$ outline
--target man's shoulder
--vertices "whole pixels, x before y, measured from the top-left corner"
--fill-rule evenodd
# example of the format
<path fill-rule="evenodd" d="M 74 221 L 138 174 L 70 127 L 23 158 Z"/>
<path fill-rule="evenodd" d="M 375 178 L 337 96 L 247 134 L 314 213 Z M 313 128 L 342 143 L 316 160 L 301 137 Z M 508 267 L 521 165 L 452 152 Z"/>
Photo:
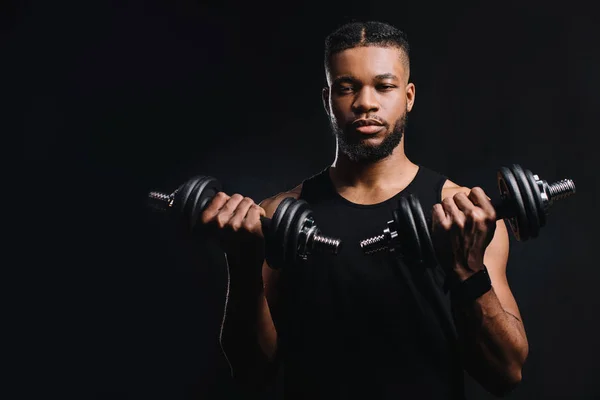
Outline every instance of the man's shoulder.
<path fill-rule="evenodd" d="M 328 172 L 330 166 L 328 166 L 318 170 L 318 171 L 304 179 L 297 185 L 289 190 L 283 191 L 267 198 L 266 198 L 258 204 L 264 208 L 268 215 L 275 212 L 274 211 L 285 198 L 290 197 L 295 199 L 299 199 L 302 193 L 303 188 L 306 182 L 307 188 L 315 182 L 321 182 Z"/>
<path fill-rule="evenodd" d="M 281 192 L 275 195 L 270 197 L 266 200 L 281 202 L 284 199 L 288 197 L 292 197 L 296 199 L 300 197 L 302 190 L 303 184 L 301 183 L 289 190 Z"/>
<path fill-rule="evenodd" d="M 302 184 L 300 184 L 289 190 L 278 193 L 261 201 L 259 205 L 266 211 L 267 217 L 272 216 L 279 205 L 284 199 L 290 197 L 295 199 L 299 199 L 302 191 Z"/>
<path fill-rule="evenodd" d="M 451 197 L 458 193 L 462 192 L 468 194 L 469 194 L 471 188 L 463 186 L 460 185 L 454 182 L 449 179 L 447 179 L 444 184 L 442 188 L 442 199 L 446 198 L 447 197 Z"/>

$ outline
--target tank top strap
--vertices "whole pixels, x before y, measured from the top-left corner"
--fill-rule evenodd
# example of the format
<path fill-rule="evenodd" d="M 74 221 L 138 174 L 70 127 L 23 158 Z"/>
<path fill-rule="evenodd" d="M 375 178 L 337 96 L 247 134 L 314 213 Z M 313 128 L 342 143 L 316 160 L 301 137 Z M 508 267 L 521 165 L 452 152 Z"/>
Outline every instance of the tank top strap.
<path fill-rule="evenodd" d="M 303 181 L 300 198 L 306 201 L 310 204 L 313 204 L 322 201 L 327 197 L 329 198 L 334 197 L 328 173 L 330 167 L 328 166 Z"/>
<path fill-rule="evenodd" d="M 414 194 L 419 200 L 426 214 L 431 214 L 431 210 L 434 204 L 441 202 L 442 192 L 443 187 L 448 178 L 444 175 L 434 170 L 419 164 L 419 170 L 413 181 L 409 185 L 406 189 L 398 195 Z"/>

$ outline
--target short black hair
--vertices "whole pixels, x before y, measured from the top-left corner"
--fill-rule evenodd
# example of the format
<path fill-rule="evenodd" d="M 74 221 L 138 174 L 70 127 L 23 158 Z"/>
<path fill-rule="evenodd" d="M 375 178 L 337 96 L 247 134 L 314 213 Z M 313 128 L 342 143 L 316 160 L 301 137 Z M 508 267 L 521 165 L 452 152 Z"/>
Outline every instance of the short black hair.
<path fill-rule="evenodd" d="M 330 59 L 333 54 L 352 48 L 367 46 L 396 47 L 400 49 L 404 54 L 403 61 L 408 71 L 410 66 L 409 57 L 409 53 L 410 49 L 406 34 L 399 29 L 387 23 L 376 21 L 367 21 L 365 22 L 352 22 L 344 24 L 328 35 L 325 40 L 325 67 L 328 72 L 330 65 Z"/>

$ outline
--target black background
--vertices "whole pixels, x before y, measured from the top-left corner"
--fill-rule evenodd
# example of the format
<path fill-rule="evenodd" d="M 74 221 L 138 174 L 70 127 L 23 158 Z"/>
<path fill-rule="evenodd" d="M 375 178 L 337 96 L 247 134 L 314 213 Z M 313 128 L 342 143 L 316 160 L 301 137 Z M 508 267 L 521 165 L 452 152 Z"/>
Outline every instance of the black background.
<path fill-rule="evenodd" d="M 520 387 L 509 399 L 599 398 L 598 365 L 600 328 L 595 320 L 600 302 L 597 291 L 600 268 L 593 251 L 597 238 L 598 173 L 596 147 L 600 82 L 600 30 L 591 5 L 575 2 L 512 1 L 475 3 L 389 2 L 318 4 L 266 4 L 223 2 L 211 6 L 192 1 L 96 1 L 4 3 L 2 15 L 4 55 L 9 102 L 6 134 L 22 133 L 25 153 L 21 167 L 7 172 L 23 174 L 24 237 L 19 248 L 25 287 L 10 304 L 18 317 L 24 342 L 14 370 L 28 370 L 22 390 L 39 389 L 49 397 L 127 399 L 239 398 L 228 377 L 228 366 L 217 344 L 227 280 L 221 255 L 210 247 L 173 235 L 168 224 L 143 207 L 148 190 L 170 191 L 194 174 L 219 177 L 228 193 L 239 192 L 258 200 L 295 186 L 333 161 L 335 146 L 319 96 L 325 81 L 322 61 L 324 36 L 337 26 L 352 19 L 389 21 L 407 32 L 412 48 L 412 80 L 416 85 L 416 102 L 406 132 L 406 152 L 413 161 L 429 166 L 465 186 L 481 186 L 494 196 L 498 166 L 518 163 L 549 181 L 574 178 L 578 195 L 555 205 L 539 238 L 523 243 L 512 240 L 507 276 L 522 312 L 531 347 Z M 474 400 L 492 398 L 469 379 L 469 392 Z"/>

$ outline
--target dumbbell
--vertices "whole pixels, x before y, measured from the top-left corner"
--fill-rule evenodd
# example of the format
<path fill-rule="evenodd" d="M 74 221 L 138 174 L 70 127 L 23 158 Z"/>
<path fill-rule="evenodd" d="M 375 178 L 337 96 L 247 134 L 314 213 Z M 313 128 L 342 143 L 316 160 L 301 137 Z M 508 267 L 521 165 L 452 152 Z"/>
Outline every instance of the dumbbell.
<path fill-rule="evenodd" d="M 306 261 L 313 251 L 337 254 L 341 248 L 341 240 L 322 235 L 312 217 L 312 213 L 306 201 L 289 197 L 281 201 L 274 214 L 272 219 L 260 216 L 265 238 L 265 247 L 267 262 L 271 268 L 278 269 L 285 265 Z M 202 212 L 218 192 L 222 191 L 222 185 L 216 178 L 208 176 L 197 176 L 190 179 L 170 194 L 153 191 L 148 193 L 148 205 L 154 210 L 166 213 L 183 222 L 186 229 L 193 233 L 202 232 L 202 224 L 199 219 Z"/>
<path fill-rule="evenodd" d="M 522 241 L 537 237 L 541 228 L 546 225 L 546 218 L 550 208 L 555 201 L 565 198 L 575 193 L 575 183 L 570 179 L 566 179 L 550 184 L 514 163 L 511 167 L 501 167 L 497 173 L 497 182 L 500 194 L 500 201 L 493 202 L 497 220 L 503 219 L 507 220 L 516 239 Z M 395 251 L 398 247 L 404 256 L 418 263 L 430 266 L 435 264 L 435 255 L 430 234 L 428 223 L 420 203 L 413 194 L 400 198 L 399 206 L 393 213 L 393 219 L 387 222 L 387 226 L 381 234 L 361 241 L 360 245 L 365 254 L 370 254 L 384 250 Z"/>

